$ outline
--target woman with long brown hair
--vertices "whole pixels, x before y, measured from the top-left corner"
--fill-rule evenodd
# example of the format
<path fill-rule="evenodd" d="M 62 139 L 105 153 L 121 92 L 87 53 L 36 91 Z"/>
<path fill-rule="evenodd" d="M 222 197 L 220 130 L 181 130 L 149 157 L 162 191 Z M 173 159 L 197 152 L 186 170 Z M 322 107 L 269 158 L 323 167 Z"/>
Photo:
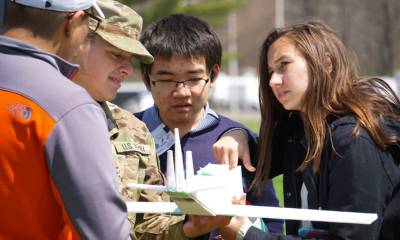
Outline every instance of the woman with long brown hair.
<path fill-rule="evenodd" d="M 258 143 L 252 152 L 258 151 L 257 169 L 252 186 L 261 190 L 268 180 L 283 173 L 284 183 L 285 207 L 371 213 L 377 213 L 378 219 L 370 225 L 347 224 L 300 221 L 286 221 L 286 234 L 291 235 L 300 234 L 299 229 L 305 230 L 304 235 L 317 234 L 317 239 L 400 239 L 400 170 L 399 166 L 400 152 L 400 100 L 386 82 L 378 78 L 357 78 L 355 60 L 351 60 L 345 45 L 330 27 L 318 21 L 310 21 L 287 28 L 273 30 L 267 37 L 260 51 L 259 61 L 261 125 Z M 247 230 L 242 228 L 240 232 L 247 239 L 301 239 L 296 237 L 264 233 L 252 227 Z"/>

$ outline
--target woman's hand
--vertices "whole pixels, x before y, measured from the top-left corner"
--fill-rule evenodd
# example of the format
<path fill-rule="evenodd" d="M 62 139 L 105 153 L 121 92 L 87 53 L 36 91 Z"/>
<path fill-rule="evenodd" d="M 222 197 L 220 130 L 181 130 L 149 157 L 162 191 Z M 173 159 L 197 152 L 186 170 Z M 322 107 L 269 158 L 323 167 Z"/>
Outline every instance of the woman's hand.
<path fill-rule="evenodd" d="M 240 129 L 234 130 L 229 132 L 215 143 L 213 146 L 213 150 L 215 159 L 221 164 L 229 165 L 231 170 L 237 167 L 239 157 L 243 162 L 243 164 L 246 169 L 251 172 L 253 172 L 257 169 L 251 165 L 249 148 L 247 140 L 247 136 L 245 131 Z"/>
<path fill-rule="evenodd" d="M 236 236 L 240 229 L 245 223 L 250 221 L 247 217 L 243 217 L 235 216 L 237 217 L 233 217 L 229 225 L 218 228 L 219 233 L 221 234 L 224 239 L 225 240 L 233 239 L 234 240 L 236 239 Z M 239 199 L 235 196 L 232 197 L 232 202 L 233 204 L 242 205 L 246 205 L 246 193 L 243 193 Z"/>

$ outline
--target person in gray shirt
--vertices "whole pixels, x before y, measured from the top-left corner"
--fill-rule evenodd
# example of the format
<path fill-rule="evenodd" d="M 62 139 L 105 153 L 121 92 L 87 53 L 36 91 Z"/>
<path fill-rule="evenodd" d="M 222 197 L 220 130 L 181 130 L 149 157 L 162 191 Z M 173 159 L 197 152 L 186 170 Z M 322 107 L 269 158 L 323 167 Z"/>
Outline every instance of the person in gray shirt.
<path fill-rule="evenodd" d="M 95 33 L 88 28 L 89 21 L 100 23 L 101 19 L 95 16 L 92 6 L 96 6 L 94 0 L 54 0 L 50 1 L 30 0 L 7 0 L 4 24 L 0 38 L 0 117 L 2 124 L 0 131 L 0 210 L 2 217 L 0 221 L 0 239 L 129 239 L 130 224 L 126 217 L 126 204 L 118 192 L 117 178 L 110 148 L 105 115 L 99 104 L 94 101 L 84 89 L 70 81 L 79 70 L 79 66 L 68 63 L 88 34 Z"/>

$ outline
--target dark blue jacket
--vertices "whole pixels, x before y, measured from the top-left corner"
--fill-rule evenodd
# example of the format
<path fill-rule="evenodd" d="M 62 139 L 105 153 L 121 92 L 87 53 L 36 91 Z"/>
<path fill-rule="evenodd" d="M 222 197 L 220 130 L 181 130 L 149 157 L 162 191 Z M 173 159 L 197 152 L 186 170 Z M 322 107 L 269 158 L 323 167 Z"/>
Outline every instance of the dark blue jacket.
<path fill-rule="evenodd" d="M 386 119 L 385 124 L 388 132 L 393 133 L 397 136 L 397 144 L 391 146 L 386 149 L 381 149 L 373 140 L 366 130 L 362 127 L 358 138 L 354 139 L 351 133 L 354 129 L 356 122 L 353 117 L 347 116 L 340 119 L 328 119 L 332 133 L 332 144 L 328 136 L 325 141 L 321 163 L 320 170 L 317 174 L 313 174 L 311 161 L 307 168 L 301 172 L 294 172 L 305 158 L 307 146 L 301 122 L 297 116 L 293 116 L 285 125 L 277 128 L 273 135 L 273 156 L 271 173 L 270 177 L 284 173 L 284 181 L 285 207 L 300 208 L 300 189 L 304 181 L 308 191 L 308 209 L 315 209 L 356 212 L 377 213 L 378 219 L 370 225 L 312 222 L 314 228 L 323 229 L 329 232 L 329 236 L 309 237 L 304 239 L 374 239 L 391 240 L 400 239 L 400 170 L 399 166 L 400 154 L 400 122 L 392 119 Z M 245 236 L 245 240 L 266 239 L 301 239 L 297 234 L 299 227 L 299 221 L 286 221 L 286 232 L 288 236 L 284 236 L 280 234 L 266 234 L 255 228 L 251 227 Z"/>
<path fill-rule="evenodd" d="M 244 125 L 231 120 L 218 114 L 219 122 L 200 131 L 190 132 L 181 138 L 181 143 L 182 151 L 185 152 L 188 150 L 192 151 L 194 169 L 195 173 L 200 167 L 204 167 L 209 163 L 216 163 L 212 149 L 213 144 L 217 141 L 218 137 L 228 129 L 236 127 L 245 128 L 256 138 L 256 134 L 247 129 Z M 252 205 L 265 206 L 272 206 L 279 207 L 279 201 L 276 197 L 272 181 L 269 181 L 266 189 L 261 196 L 257 197 L 254 192 L 251 191 L 247 193 L 247 199 Z M 283 233 L 283 220 L 269 219 L 263 219 L 270 232 Z M 159 155 L 161 171 L 166 175 L 166 153 Z M 245 192 L 250 185 L 250 180 L 243 178 L 244 185 Z M 144 112 L 134 114 L 137 118 L 143 121 L 147 124 L 143 117 Z M 174 151 L 174 145 L 169 148 Z M 215 233 L 211 233 L 212 237 L 216 235 Z M 185 154 L 182 155 L 185 159 Z"/>

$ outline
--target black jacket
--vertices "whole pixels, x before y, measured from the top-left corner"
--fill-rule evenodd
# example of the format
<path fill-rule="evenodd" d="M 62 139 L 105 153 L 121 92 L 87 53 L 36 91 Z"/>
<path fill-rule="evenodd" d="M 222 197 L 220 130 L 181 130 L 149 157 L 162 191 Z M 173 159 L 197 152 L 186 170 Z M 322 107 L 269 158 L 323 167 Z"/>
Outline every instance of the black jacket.
<path fill-rule="evenodd" d="M 303 181 L 308 191 L 308 209 L 316 209 L 355 212 L 377 213 L 379 218 L 370 225 L 312 222 L 314 228 L 323 229 L 329 231 L 329 236 L 309 237 L 304 239 L 400 239 L 400 170 L 399 166 L 400 154 L 400 122 L 390 119 L 386 119 L 387 130 L 397 135 L 397 144 L 385 149 L 379 148 L 363 127 L 356 141 L 351 135 L 356 123 L 355 118 L 347 116 L 340 119 L 333 119 L 330 124 L 334 150 L 328 136 L 325 142 L 320 170 L 315 176 L 312 170 L 312 161 L 303 172 L 295 172 L 305 158 L 307 146 L 301 122 L 297 116 L 292 116 L 285 125 L 276 129 L 273 135 L 273 160 L 270 178 L 284 173 L 284 195 L 285 207 L 296 208 L 301 208 L 300 191 Z M 286 232 L 288 236 L 284 236 L 280 234 L 267 234 L 251 226 L 244 239 L 301 239 L 298 235 L 299 221 L 286 221 Z"/>

